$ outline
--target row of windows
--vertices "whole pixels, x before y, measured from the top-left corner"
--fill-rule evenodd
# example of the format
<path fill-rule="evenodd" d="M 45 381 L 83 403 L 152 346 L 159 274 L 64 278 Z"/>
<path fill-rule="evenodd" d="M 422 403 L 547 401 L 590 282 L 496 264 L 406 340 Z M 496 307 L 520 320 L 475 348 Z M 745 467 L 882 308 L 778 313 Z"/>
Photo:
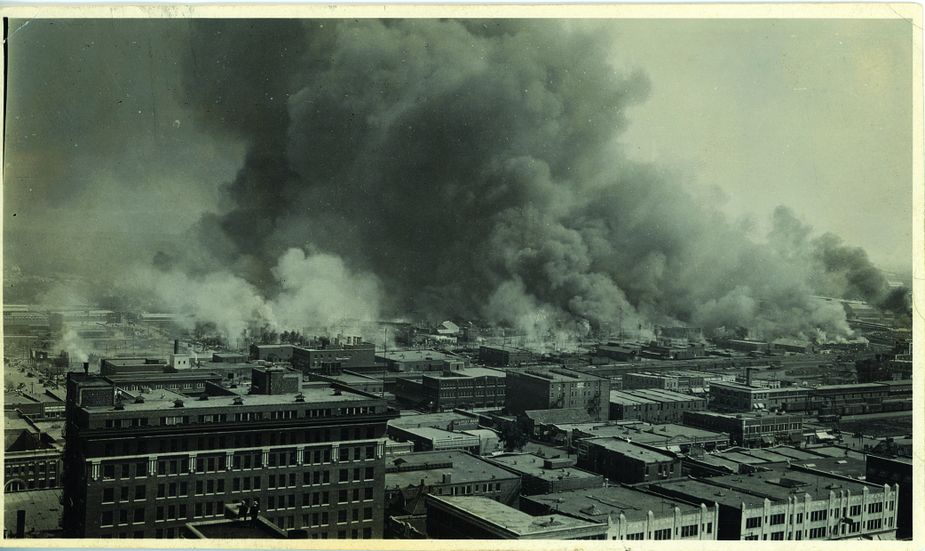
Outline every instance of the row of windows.
<path fill-rule="evenodd" d="M 376 426 L 364 425 L 344 427 L 328 427 L 297 430 L 273 431 L 269 433 L 257 432 L 249 432 L 241 434 L 214 436 L 187 437 L 179 436 L 175 438 L 158 440 L 157 450 L 151 449 L 151 453 L 183 452 L 191 449 L 202 450 L 225 450 L 229 448 L 244 448 L 293 444 L 291 445 L 320 443 L 341 440 L 356 440 L 376 437 Z M 107 442 L 104 447 L 106 456 L 117 455 L 118 450 L 120 455 L 142 454 L 149 453 L 147 440 L 126 439 L 119 442 Z"/>
<path fill-rule="evenodd" d="M 269 452 L 267 456 L 267 465 L 263 464 L 263 451 L 235 452 L 231 464 L 235 470 L 257 469 L 267 467 L 288 467 L 297 465 L 297 452 L 293 450 L 278 452 Z M 148 460 L 136 460 L 134 464 L 126 463 L 103 463 L 103 478 L 110 481 L 119 478 L 145 477 L 148 473 Z M 353 460 L 375 460 L 376 448 L 373 444 L 365 446 L 341 447 L 338 454 L 340 461 L 349 461 L 352 455 Z M 156 470 L 158 475 L 176 475 L 188 473 L 190 464 L 187 458 L 158 460 Z M 196 473 L 223 471 L 227 469 L 227 459 L 225 455 L 210 457 L 197 457 L 195 467 Z M 303 464 L 325 464 L 331 462 L 331 448 L 320 450 L 306 450 L 303 454 Z"/>
<path fill-rule="evenodd" d="M 157 424 L 164 426 L 172 426 L 184 424 L 199 424 L 235 422 L 246 421 L 295 419 L 300 417 L 309 418 L 319 418 L 350 415 L 366 415 L 376 413 L 376 406 L 358 406 L 354 407 L 297 410 L 299 409 L 279 410 L 270 412 L 254 411 L 237 412 L 232 414 L 225 413 L 203 414 L 197 416 L 191 415 L 170 415 L 157 418 Z M 104 423 L 105 428 L 114 428 L 147 427 L 151 422 L 149 417 L 140 417 L 136 418 L 107 419 Z"/>

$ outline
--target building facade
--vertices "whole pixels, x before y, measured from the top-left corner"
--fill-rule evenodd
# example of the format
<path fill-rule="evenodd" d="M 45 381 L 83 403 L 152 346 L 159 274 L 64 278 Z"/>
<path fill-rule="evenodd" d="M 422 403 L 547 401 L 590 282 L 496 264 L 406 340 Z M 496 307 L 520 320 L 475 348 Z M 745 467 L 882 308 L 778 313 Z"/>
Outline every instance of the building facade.
<path fill-rule="evenodd" d="M 562 409 L 581 409 L 587 411 L 593 420 L 605 421 L 609 417 L 610 380 L 563 368 L 546 368 L 507 372 L 506 380 L 505 408 L 509 414 L 521 414 L 527 410 Z"/>
<path fill-rule="evenodd" d="M 176 538 L 185 523 L 220 518 L 226 505 L 244 500 L 258 505 L 261 514 L 285 530 L 301 529 L 311 538 L 381 538 L 384 470 L 384 439 L 387 421 L 395 415 L 380 398 L 343 387 L 321 383 L 302 385 L 298 393 L 268 394 L 235 394 L 167 401 L 142 398 L 116 399 L 116 387 L 98 376 L 71 373 L 68 382 L 64 485 L 64 529 L 68 537 L 98 538 Z"/>
<path fill-rule="evenodd" d="M 690 426 L 729 434 L 732 445 L 751 447 L 761 447 L 780 443 L 791 444 L 802 444 L 803 419 L 801 415 L 759 412 L 745 413 L 722 413 L 703 411 L 689 411 L 684 413 L 683 424 Z"/>
<path fill-rule="evenodd" d="M 695 505 L 623 486 L 608 486 L 608 487 L 521 497 L 521 509 L 528 513 L 538 515 L 555 513 L 561 513 L 592 522 L 607 524 L 607 540 L 716 540 L 718 527 L 718 507 L 715 503 Z"/>

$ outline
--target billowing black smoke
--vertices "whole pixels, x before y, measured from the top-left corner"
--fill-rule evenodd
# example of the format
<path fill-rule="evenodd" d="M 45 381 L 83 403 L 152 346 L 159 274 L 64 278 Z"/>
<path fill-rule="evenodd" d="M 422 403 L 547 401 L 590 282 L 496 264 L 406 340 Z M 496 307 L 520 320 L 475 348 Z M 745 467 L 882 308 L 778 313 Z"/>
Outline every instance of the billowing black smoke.
<path fill-rule="evenodd" d="M 609 37 L 589 23 L 405 20 L 317 21 L 195 21 L 186 73 L 187 99 L 205 127 L 245 138 L 249 149 L 238 177 L 226 187 L 228 203 L 222 215 L 204 217 L 196 231 L 208 251 L 194 262 L 160 258 L 161 265 L 188 264 L 187 274 L 204 273 L 175 283 L 221 279 L 218 270 L 227 270 L 237 292 L 262 298 L 244 301 L 241 316 L 281 317 L 280 297 L 319 298 L 304 289 L 320 286 L 343 298 L 329 303 L 336 311 L 360 287 L 371 304 L 368 312 L 357 306 L 327 314 L 483 318 L 538 333 L 606 328 L 639 330 L 653 323 L 690 322 L 712 329 L 744 326 L 763 336 L 848 334 L 841 307 L 812 300 L 813 293 L 882 301 L 886 282 L 861 250 L 845 246 L 833 235 L 816 236 L 786 209 L 778 209 L 767 242 L 756 243 L 656 168 L 628 160 L 618 143 L 629 106 L 645 99 L 649 85 L 642 73 L 623 74 L 607 61 L 619 53 Z M 287 303 L 287 319 L 318 314 Z"/>

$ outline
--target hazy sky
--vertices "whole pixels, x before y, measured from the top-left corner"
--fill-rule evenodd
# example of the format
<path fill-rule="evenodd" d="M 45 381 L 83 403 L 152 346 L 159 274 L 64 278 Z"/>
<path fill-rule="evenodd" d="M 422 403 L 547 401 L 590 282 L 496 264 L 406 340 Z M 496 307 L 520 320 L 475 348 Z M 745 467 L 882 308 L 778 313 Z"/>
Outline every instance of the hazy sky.
<path fill-rule="evenodd" d="M 618 67 L 642 70 L 652 84 L 648 99 L 628 108 L 629 127 L 619 139 L 636 159 L 655 162 L 691 187 L 725 200 L 724 211 L 732 217 L 751 217 L 762 235 L 769 214 L 779 204 L 787 205 L 818 231 L 834 231 L 851 244 L 863 246 L 874 261 L 890 268 L 909 264 L 911 245 L 911 34 L 905 21 L 832 20 L 828 21 L 647 21 L 613 21 L 618 46 L 611 58 Z M 94 251 L 159 234 L 180 234 L 206 211 L 221 209 L 220 185 L 232 179 L 243 162 L 244 145 L 230 135 L 199 129 L 185 102 L 178 59 L 186 52 L 186 22 L 33 21 L 11 37 L 4 207 L 8 250 L 17 255 L 71 254 L 94 255 Z M 125 257 L 150 252 L 126 248 Z M 103 242 L 93 231 L 109 232 Z"/>
<path fill-rule="evenodd" d="M 623 140 L 639 158 L 671 165 L 700 184 L 717 186 L 727 198 L 727 212 L 735 216 L 753 214 L 761 221 L 778 204 L 788 205 L 818 230 L 833 231 L 849 242 L 865 247 L 874 262 L 908 265 L 911 256 L 912 84 L 912 43 L 907 21 L 828 20 L 747 21 L 636 21 L 617 24 L 620 50 L 613 55 L 616 63 L 643 68 L 653 83 L 648 100 L 630 109 L 631 124 Z"/>

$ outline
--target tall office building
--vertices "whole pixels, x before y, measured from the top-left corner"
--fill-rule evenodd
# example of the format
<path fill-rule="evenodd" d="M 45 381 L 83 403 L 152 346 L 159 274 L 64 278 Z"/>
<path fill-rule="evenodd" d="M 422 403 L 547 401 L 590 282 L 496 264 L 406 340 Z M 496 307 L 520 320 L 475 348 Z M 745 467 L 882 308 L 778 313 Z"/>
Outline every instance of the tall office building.
<path fill-rule="evenodd" d="M 64 486 L 64 530 L 69 537 L 133 538 L 178 537 L 186 523 L 223 517 L 226 506 L 246 502 L 279 527 L 310 538 L 381 538 L 384 510 L 384 440 L 387 421 L 394 416 L 380 397 L 328 382 L 300 383 L 298 373 L 276 368 L 254 368 L 253 387 L 226 388 L 210 382 L 200 397 L 183 396 L 164 389 L 146 393 L 124 391 L 99 376 L 71 373 L 68 380 Z"/>

